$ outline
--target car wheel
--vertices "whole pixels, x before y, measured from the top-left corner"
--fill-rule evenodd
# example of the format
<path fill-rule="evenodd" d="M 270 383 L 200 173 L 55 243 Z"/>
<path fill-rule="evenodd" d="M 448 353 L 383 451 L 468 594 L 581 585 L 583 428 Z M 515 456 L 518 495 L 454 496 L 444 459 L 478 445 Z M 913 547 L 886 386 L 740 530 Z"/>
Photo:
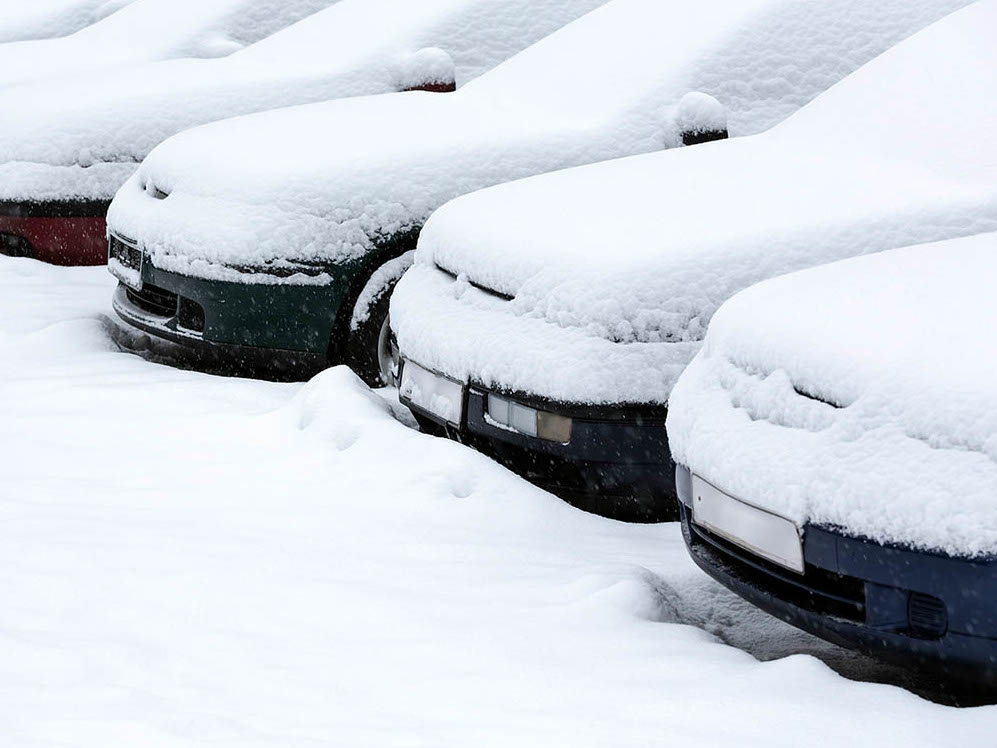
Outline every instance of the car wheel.
<path fill-rule="evenodd" d="M 389 310 L 390 295 L 397 281 L 393 281 L 382 290 L 376 301 L 370 304 L 363 318 L 350 330 L 347 354 L 347 363 L 369 387 L 395 386 L 399 367 L 399 356 L 395 339 L 390 327 Z"/>

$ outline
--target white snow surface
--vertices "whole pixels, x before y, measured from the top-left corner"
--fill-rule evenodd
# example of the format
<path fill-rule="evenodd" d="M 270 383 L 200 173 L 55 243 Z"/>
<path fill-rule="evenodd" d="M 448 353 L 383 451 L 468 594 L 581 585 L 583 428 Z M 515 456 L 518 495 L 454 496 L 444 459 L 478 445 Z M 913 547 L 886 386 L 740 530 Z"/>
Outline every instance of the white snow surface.
<path fill-rule="evenodd" d="M 0 43 L 60 37 L 74 33 L 104 18 L 136 0 L 29 0 L 3 0 L 0 4 Z"/>
<path fill-rule="evenodd" d="M 997 2 L 986 0 L 949 16 L 874 60 L 780 125 L 763 134 L 574 169 L 496 187 L 455 200 L 435 213 L 422 232 L 414 267 L 397 286 L 390 315 L 403 355 L 452 377 L 573 403 L 666 403 L 675 380 L 698 349 L 714 310 L 735 292 L 766 278 L 846 257 L 997 229 L 997 48 L 989 37 L 997 24 Z M 475 288 L 473 284 L 515 297 L 508 302 Z M 438 266 L 465 279 L 456 284 Z"/>
<path fill-rule="evenodd" d="M 613 0 L 519 54 L 451 96 L 408 95 L 330 102 L 217 123 L 182 133 L 159 146 L 117 195 L 108 218 L 114 229 L 141 241 L 157 267 L 192 275 L 252 282 L 261 273 L 234 273 L 230 265 L 258 267 L 276 259 L 342 262 L 363 254 L 387 235 L 421 226 L 431 212 L 451 198 L 492 184 L 570 166 L 678 145 L 675 109 L 692 90 L 713 96 L 727 109 L 731 133 L 742 135 L 764 130 L 894 43 L 963 4 L 963 0 L 716 0 L 679 4 L 648 0 Z M 172 195 L 165 201 L 152 201 L 142 190 L 151 181 Z"/>
<path fill-rule="evenodd" d="M 801 735 L 818 735 L 825 744 L 979 746 L 991 740 L 997 708 L 953 709 L 931 703 L 895 686 L 845 680 L 811 654 L 861 678 L 898 682 L 898 673 L 798 632 L 752 608 L 696 570 L 686 553 L 676 525 L 630 526 L 578 512 L 458 444 L 421 435 L 398 420 L 402 415 L 343 368 L 331 370 L 304 385 L 225 379 L 152 363 L 122 349 L 144 346 L 113 323 L 109 301 L 113 280 L 102 268 L 60 268 L 0 256 L 0 517 L 4 531 L 0 551 L 0 743 L 17 748 L 234 745 L 240 748 L 314 746 L 644 746 L 652 744 L 798 746 Z"/>
<path fill-rule="evenodd" d="M 606 0 L 342 0 L 240 51 L 219 59 L 178 59 L 110 69 L 93 76 L 10 87 L 4 91 L 4 115 L 0 120 L 0 200 L 109 199 L 159 142 L 187 128 L 228 117 L 309 102 L 396 91 L 411 85 L 414 74 L 423 72 L 435 79 L 452 64 L 458 85 L 464 83 Z M 261 28 L 295 9 L 330 4 L 331 0 L 295 0 L 290 4 L 273 0 L 212 0 L 213 4 L 254 5 L 259 12 L 275 4 L 282 9 L 254 22 Z M 274 137 L 276 147 L 304 136 L 296 127 Z M 320 152 L 330 147 L 331 132 L 321 138 Z M 257 154 L 242 153 L 238 162 L 255 162 Z"/>
<path fill-rule="evenodd" d="M 874 540 L 969 556 L 997 554 L 997 356 L 993 342 L 997 321 L 997 298 L 992 291 L 997 272 L 997 234 L 990 233 L 852 259 L 766 281 L 736 295 L 717 311 L 701 352 L 675 385 L 669 408 L 668 431 L 673 457 L 725 491 L 803 524 L 833 525 Z"/>
<path fill-rule="evenodd" d="M 69 77 L 76 81 L 91 79 L 99 70 L 117 66 L 126 66 L 179 57 L 221 57 L 236 51 L 337 1 L 333 0 L 134 0 L 129 5 L 94 24 L 63 38 L 32 40 L 0 45 L 0 87 L 27 83 L 55 77 Z"/>

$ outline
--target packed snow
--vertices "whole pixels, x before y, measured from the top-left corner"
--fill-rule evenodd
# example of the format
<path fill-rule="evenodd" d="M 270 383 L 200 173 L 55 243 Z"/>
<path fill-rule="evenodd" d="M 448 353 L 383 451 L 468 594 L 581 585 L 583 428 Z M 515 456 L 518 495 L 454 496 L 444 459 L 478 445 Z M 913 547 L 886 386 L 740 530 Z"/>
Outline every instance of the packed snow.
<path fill-rule="evenodd" d="M 461 85 L 606 0 L 370 0 L 343 0 L 225 58 L 171 60 L 103 71 L 98 75 L 11 87 L 4 90 L 4 116 L 0 120 L 0 200 L 110 199 L 154 146 L 173 134 L 202 123 L 283 106 L 400 90 L 411 85 L 413 75 L 422 72 L 434 78 L 450 66 Z M 215 3 L 251 5 L 259 12 L 276 3 L 282 11 L 269 13 L 266 25 L 247 17 L 247 27 L 272 28 L 276 19 L 332 0 L 295 0 L 294 4 L 265 0 L 211 0 Z M 297 139 L 301 134 L 293 130 L 281 134 L 277 143 Z M 255 161 L 255 154 L 239 156 L 241 161 Z M 331 143 L 324 139 L 320 149 L 328 149 Z"/>
<path fill-rule="evenodd" d="M 997 229 L 997 47 L 990 38 L 997 23 L 997 2 L 988 0 L 954 13 L 872 61 L 779 126 L 763 134 L 585 167 L 503 185 L 455 200 L 435 213 L 422 231 L 415 265 L 396 287 L 391 306 L 391 321 L 403 355 L 452 377 L 572 403 L 666 403 L 675 380 L 699 348 L 714 310 L 734 293 L 765 278 L 841 258 Z"/>
<path fill-rule="evenodd" d="M 633 746 L 651 743 L 797 746 L 801 735 L 817 734 L 829 744 L 972 745 L 991 740 L 996 708 L 956 709 L 933 704 L 895 686 L 850 681 L 837 675 L 907 684 L 903 673 L 823 643 L 759 612 L 707 578 L 688 559 L 676 525 L 625 525 L 578 512 L 471 451 L 407 427 L 404 413 L 339 367 L 302 386 L 220 378 L 155 363 L 162 354 L 115 325 L 109 303 L 112 280 L 102 268 L 55 268 L 32 261 L 0 257 L 0 512 L 4 530 L 0 553 L 1 743 L 13 746 L 290 746 L 323 745 L 424 746 Z"/>
<path fill-rule="evenodd" d="M 60 37 L 74 33 L 104 18 L 136 0 L 32 0 L 28 2 L 21 0 L 4 0 L 0 5 L 0 43 Z"/>
<path fill-rule="evenodd" d="M 181 57 L 220 57 L 241 49 L 337 1 L 333 0 L 134 0 L 129 6 L 67 37 L 26 41 L 0 45 L 0 87 L 37 81 L 54 77 L 71 77 L 79 85 L 77 75 L 88 79 L 102 69 Z"/>
<path fill-rule="evenodd" d="M 718 487 L 797 522 L 829 525 L 876 540 L 966 556 L 997 555 L 997 357 L 992 339 L 997 328 L 997 301 L 992 290 L 997 273 L 997 234 L 990 233 L 857 258 L 769 280 L 735 296 L 716 313 L 702 351 L 681 377 L 671 396 L 668 430 L 673 457 Z"/>
<path fill-rule="evenodd" d="M 712 96 L 724 107 L 732 134 L 743 135 L 764 130 L 894 43 L 963 4 L 964 0 L 713 0 L 677 5 L 656 0 L 612 0 L 449 96 L 411 94 L 331 102 L 241 118 L 187 131 L 160 145 L 117 195 L 108 216 L 114 230 L 139 240 L 157 268 L 203 277 L 253 282 L 267 276 L 243 268 L 264 270 L 269 262 L 343 262 L 362 255 L 389 235 L 421 226 L 431 212 L 451 198 L 496 183 L 574 165 L 677 145 L 681 136 L 675 119 L 680 102 L 690 91 Z M 171 195 L 164 201 L 150 200 L 143 188 L 150 182 Z M 323 278 L 301 274 L 287 281 L 321 283 Z"/>

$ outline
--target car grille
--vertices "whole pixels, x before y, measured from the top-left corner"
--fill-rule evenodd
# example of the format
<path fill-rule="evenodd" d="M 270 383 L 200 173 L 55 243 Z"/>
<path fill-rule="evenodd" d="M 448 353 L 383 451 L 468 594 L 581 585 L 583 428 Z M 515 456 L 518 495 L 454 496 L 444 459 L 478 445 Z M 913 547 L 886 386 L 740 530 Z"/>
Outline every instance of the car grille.
<path fill-rule="evenodd" d="M 137 272 L 141 272 L 142 262 L 142 250 L 130 244 L 123 241 L 111 233 L 109 240 L 109 256 L 114 258 L 123 266 L 129 269 Z"/>
<path fill-rule="evenodd" d="M 687 517 L 683 521 L 690 538 L 690 545 L 694 552 L 743 582 L 770 594 L 801 609 L 858 623 L 865 623 L 865 586 L 863 580 L 830 572 L 808 564 L 801 576 L 758 557 L 715 534 L 690 522 Z"/>
<path fill-rule="evenodd" d="M 938 598 L 918 592 L 912 592 L 908 602 L 908 614 L 909 634 L 917 638 L 932 639 L 941 638 L 946 633 L 948 626 L 948 618 L 946 604 Z"/>
<path fill-rule="evenodd" d="M 147 312 L 158 316 L 173 317 L 177 312 L 178 296 L 174 293 L 149 284 L 144 284 L 142 290 L 138 291 L 130 288 L 126 290 L 128 300 L 134 305 Z"/>

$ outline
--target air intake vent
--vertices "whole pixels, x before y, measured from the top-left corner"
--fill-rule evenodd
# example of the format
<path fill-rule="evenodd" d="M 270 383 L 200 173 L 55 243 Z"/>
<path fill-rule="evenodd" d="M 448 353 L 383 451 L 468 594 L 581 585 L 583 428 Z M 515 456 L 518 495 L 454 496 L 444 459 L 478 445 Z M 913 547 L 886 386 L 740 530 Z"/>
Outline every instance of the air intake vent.
<path fill-rule="evenodd" d="M 945 604 L 942 600 L 922 593 L 911 592 L 908 603 L 908 622 L 910 635 L 921 639 L 936 639 L 941 637 L 947 632 L 947 609 Z"/>

